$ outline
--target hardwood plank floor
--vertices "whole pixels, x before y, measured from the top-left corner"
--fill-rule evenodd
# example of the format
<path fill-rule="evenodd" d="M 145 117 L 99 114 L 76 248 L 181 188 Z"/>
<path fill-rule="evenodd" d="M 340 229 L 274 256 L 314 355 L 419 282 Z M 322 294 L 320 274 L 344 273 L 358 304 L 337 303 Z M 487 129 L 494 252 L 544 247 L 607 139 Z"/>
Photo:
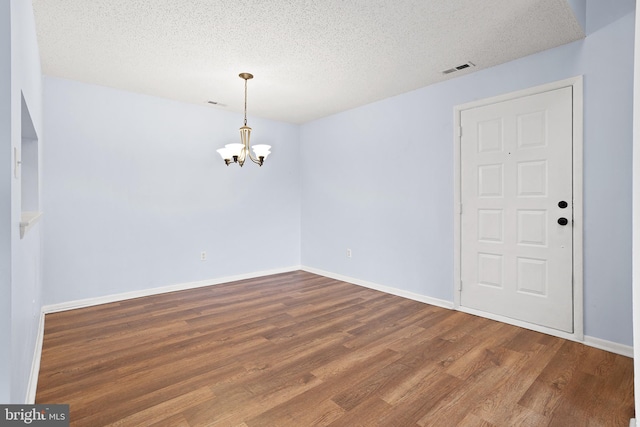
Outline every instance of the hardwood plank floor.
<path fill-rule="evenodd" d="M 75 426 L 324 426 L 607 426 L 627 426 L 633 414 L 633 368 L 631 359 L 572 342 L 455 311 L 447 310 L 300 271 L 142 298 L 47 315 L 36 403 L 70 403 L 71 424 Z"/>

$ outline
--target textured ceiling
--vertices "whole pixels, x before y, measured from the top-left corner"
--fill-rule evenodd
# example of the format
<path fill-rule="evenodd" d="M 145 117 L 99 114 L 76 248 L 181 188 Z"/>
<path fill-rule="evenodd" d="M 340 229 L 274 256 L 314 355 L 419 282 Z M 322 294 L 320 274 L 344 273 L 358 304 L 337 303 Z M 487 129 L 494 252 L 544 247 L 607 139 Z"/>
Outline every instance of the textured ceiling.
<path fill-rule="evenodd" d="M 505 62 L 582 38 L 584 33 L 565 0 L 185 0 L 33 0 L 39 46 L 44 74 L 203 105 L 210 100 L 221 103 L 209 108 L 243 111 L 243 80 L 238 77 L 239 72 L 252 72 L 256 77 L 248 83 L 248 115 L 296 123 L 305 122 Z M 477 66 L 445 76 L 442 71 L 470 61 Z"/>

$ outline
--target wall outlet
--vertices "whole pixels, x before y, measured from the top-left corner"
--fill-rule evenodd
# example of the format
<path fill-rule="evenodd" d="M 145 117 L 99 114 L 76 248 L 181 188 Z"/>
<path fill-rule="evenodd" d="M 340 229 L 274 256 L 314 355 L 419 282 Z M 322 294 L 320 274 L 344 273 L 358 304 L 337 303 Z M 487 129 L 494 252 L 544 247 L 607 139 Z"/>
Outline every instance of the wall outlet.
<path fill-rule="evenodd" d="M 205 261 L 207 258 L 207 256 L 206 251 L 202 251 L 200 255 L 200 259 L 201 261 Z"/>
<path fill-rule="evenodd" d="M 348 248 L 346 250 L 346 254 L 347 258 L 352 258 L 352 250 Z"/>

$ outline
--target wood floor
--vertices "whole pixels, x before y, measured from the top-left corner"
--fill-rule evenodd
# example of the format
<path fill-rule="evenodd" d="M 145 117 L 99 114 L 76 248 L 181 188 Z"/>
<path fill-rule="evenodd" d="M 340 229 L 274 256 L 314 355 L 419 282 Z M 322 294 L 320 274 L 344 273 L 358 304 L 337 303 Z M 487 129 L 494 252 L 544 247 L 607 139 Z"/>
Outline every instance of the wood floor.
<path fill-rule="evenodd" d="M 628 426 L 633 414 L 633 372 L 631 359 L 572 342 L 455 311 L 447 310 L 304 272 L 293 272 L 238 282 L 149 297 L 47 315 L 36 403 L 70 403 L 71 426 L 124 426 L 392 426 Z"/>

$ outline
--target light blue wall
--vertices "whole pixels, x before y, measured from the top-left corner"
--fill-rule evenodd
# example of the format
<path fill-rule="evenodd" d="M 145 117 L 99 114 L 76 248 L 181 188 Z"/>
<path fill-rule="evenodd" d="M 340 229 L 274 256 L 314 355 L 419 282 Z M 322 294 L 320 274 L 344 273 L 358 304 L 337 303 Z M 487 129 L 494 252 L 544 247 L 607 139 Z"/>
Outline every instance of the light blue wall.
<path fill-rule="evenodd" d="M 596 32 L 615 21 L 630 13 L 635 11 L 636 0 L 586 0 L 586 34 L 588 35 Z M 581 0 L 569 0 L 578 4 Z M 579 6 L 575 6 L 574 11 L 579 10 Z"/>
<path fill-rule="evenodd" d="M 3 0 L 0 4 L 0 196 L 2 203 L 0 203 L 0 343 L 11 343 L 11 202 L 11 183 L 10 179 L 12 150 L 11 137 L 11 70 L 10 3 Z M 4 344 L 0 346 L 0 402 L 9 402 L 10 398 L 11 354 L 11 345 Z"/>
<path fill-rule="evenodd" d="M 41 70 L 31 1 L 13 0 L 2 3 L 1 21 L 6 22 L 10 15 L 10 77 L 8 83 L 4 75 L 0 80 L 0 85 L 9 84 L 9 91 L 0 98 L 5 102 L 0 109 L 8 108 L 8 115 L 0 113 L 0 121 L 9 116 L 9 133 L 2 131 L 5 136 L 0 162 L 2 173 L 2 221 L 1 240 L 3 247 L 1 254 L 3 266 L 8 261 L 8 275 L 3 271 L 2 334 L 11 334 L 2 351 L 9 352 L 9 360 L 0 364 L 10 370 L 9 395 L 0 397 L 0 402 L 24 403 L 33 359 L 39 316 L 42 303 L 42 272 L 40 226 L 36 225 L 24 238 L 20 239 L 19 228 L 21 212 L 21 180 L 13 175 L 13 148 L 17 149 L 20 157 L 22 126 L 22 94 L 30 111 L 36 133 L 42 135 L 41 111 L 42 103 Z M 9 256 L 5 255 L 5 243 L 9 248 Z M 9 15 L 2 15 L 9 10 Z"/>
<path fill-rule="evenodd" d="M 300 265 L 299 126 L 248 117 L 249 124 L 253 129 L 252 142 L 272 144 L 272 153 L 263 167 L 249 163 L 240 168 L 236 165 L 226 166 L 215 150 L 227 143 L 238 142 L 242 116 L 213 107 L 192 105 L 65 80 L 45 77 L 45 127 L 47 143 L 44 147 L 45 259 L 46 303 L 49 304 Z M 206 251 L 208 259 L 200 262 L 200 251 Z"/>
<path fill-rule="evenodd" d="M 453 301 L 453 110 L 456 105 L 584 74 L 585 137 L 584 142 L 584 241 L 585 331 L 587 335 L 631 346 L 631 156 L 634 14 L 631 12 L 593 32 L 584 40 L 302 125 L 301 131 L 302 223 L 302 261 L 304 265 L 444 300 Z M 345 248 L 352 248 L 354 258 L 346 259 Z"/>
<path fill-rule="evenodd" d="M 640 344 L 640 298 L 640 11 L 638 7 L 635 12 L 636 21 L 635 26 L 634 67 L 634 94 L 633 131 L 633 212 L 632 217 L 633 239 L 632 243 L 633 251 L 632 257 L 633 299 L 633 336 L 635 345 L 633 350 L 634 364 L 634 393 L 636 425 L 640 415 Z"/>

